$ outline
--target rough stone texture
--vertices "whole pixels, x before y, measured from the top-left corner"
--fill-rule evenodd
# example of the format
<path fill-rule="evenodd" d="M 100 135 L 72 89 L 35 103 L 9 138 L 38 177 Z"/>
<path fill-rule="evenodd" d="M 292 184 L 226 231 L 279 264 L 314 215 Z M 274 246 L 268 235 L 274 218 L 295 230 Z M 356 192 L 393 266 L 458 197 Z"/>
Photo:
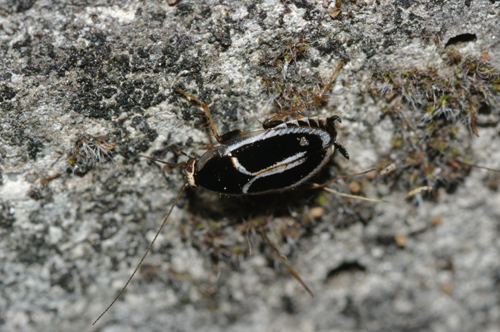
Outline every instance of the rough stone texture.
<path fill-rule="evenodd" d="M 477 57 L 487 51 L 493 65 L 500 68 L 500 2 L 487 0 L 343 1 L 341 14 L 333 19 L 328 15 L 336 1 L 181 1 L 170 7 L 171 1 L 94 1 L 91 6 L 79 1 L 9 1 L 0 3 L 0 331 L 11 331 L 441 331 L 500 331 L 500 197 L 494 173 L 475 168 L 454 190 L 440 189 L 433 199 L 367 204 L 321 193 L 324 214 L 295 241 L 278 236 L 281 225 L 305 222 L 308 209 L 318 206 L 317 192 L 293 205 L 283 199 L 276 214 L 261 201 L 232 200 L 200 191 L 185 192 L 142 269 L 119 301 L 93 328 L 90 323 L 106 308 L 130 275 L 184 181 L 180 170 L 161 174 L 158 167 L 136 157 L 140 153 L 175 160 L 174 154 L 164 147 L 175 143 L 184 153 L 200 153 L 207 139 L 194 108 L 171 89 L 179 84 L 204 100 L 210 100 L 216 124 L 222 132 L 233 129 L 256 130 L 275 104 L 262 85 L 262 77 L 284 71 L 267 65 L 265 54 L 276 54 L 301 37 L 307 42 L 307 53 L 289 63 L 287 82 L 301 91 L 321 79 L 325 81 L 341 58 L 347 62 L 329 93 L 330 104 L 307 110 L 307 115 L 339 114 L 343 119 L 340 139 L 352 156 L 348 164 L 337 155 L 326 171 L 346 174 L 376 166 L 379 156 L 391 149 L 392 123 L 379 119 L 387 101 L 368 93 L 374 71 L 445 66 L 445 47 L 450 39 L 468 33 L 476 37 L 455 45 L 465 57 Z M 251 254 L 246 246 L 244 222 L 256 216 L 270 218 L 269 232 L 315 295 L 312 299 L 282 265 L 258 234 L 250 232 Z M 476 164 L 500 168 L 499 122 L 480 128 L 479 139 L 464 131 L 463 142 L 471 145 Z M 81 158 L 70 168 L 68 154 L 83 134 L 94 135 L 96 144 L 115 143 L 113 163 L 101 154 L 102 162 Z M 366 181 L 363 194 L 393 200 L 403 197 L 408 190 L 382 181 Z M 208 245 L 209 223 L 232 224 L 220 231 L 222 246 L 219 279 L 215 270 L 213 249 Z M 492 103 L 491 114 L 478 117 L 498 117 L 498 104 Z M 42 180 L 57 173 L 62 175 L 43 186 Z"/>

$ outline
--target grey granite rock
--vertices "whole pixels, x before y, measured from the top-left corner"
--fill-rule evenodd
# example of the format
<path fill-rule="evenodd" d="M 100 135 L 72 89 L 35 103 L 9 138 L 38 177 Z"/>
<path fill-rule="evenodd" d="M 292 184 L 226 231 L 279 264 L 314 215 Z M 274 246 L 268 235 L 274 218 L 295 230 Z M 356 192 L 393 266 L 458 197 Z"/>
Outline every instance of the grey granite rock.
<path fill-rule="evenodd" d="M 178 169 L 164 171 L 136 155 L 155 155 L 173 162 L 186 157 L 174 155 L 173 143 L 186 153 L 199 153 L 208 141 L 195 108 L 171 89 L 178 85 L 210 102 L 217 127 L 223 132 L 237 128 L 248 131 L 260 129 L 260 121 L 276 110 L 289 88 L 291 98 L 323 84 L 341 58 L 347 62 L 328 93 L 329 102 L 303 112 L 307 116 L 339 114 L 343 120 L 339 138 L 352 156 L 348 163 L 336 154 L 321 178 L 375 168 L 383 156 L 394 159 L 401 170 L 407 165 L 393 140 L 398 123 L 383 114 L 396 105 L 407 115 L 420 109 L 403 97 L 376 87 L 376 73 L 403 74 L 407 70 L 435 71 L 436 77 L 455 77 L 451 71 L 453 58 L 488 60 L 491 68 L 500 68 L 500 2 L 487 0 L 343 1 L 339 15 L 334 1 L 93 1 L 7 1 L 0 4 L 0 331 L 500 331 L 500 197 L 496 173 L 478 168 L 458 174 L 456 181 L 436 182 L 435 193 L 401 200 L 412 187 L 406 177 L 388 180 L 359 177 L 360 194 L 395 201 L 388 203 L 367 203 L 314 190 L 261 199 L 232 199 L 189 189 L 180 200 L 143 267 L 118 302 L 95 326 L 91 325 L 126 282 L 185 180 Z M 470 123 L 458 122 L 457 144 L 475 164 L 500 169 L 499 100 L 494 85 L 484 85 L 492 93 L 477 118 L 479 137 L 473 136 Z M 267 231 L 314 294 L 311 298 L 282 265 L 256 228 L 248 232 L 249 249 L 245 230 L 248 220 L 268 221 Z M 440 177 L 446 166 L 434 169 L 432 176 Z M 332 186 L 347 193 L 348 182 Z M 217 271 L 215 248 L 220 250 L 221 261 Z"/>

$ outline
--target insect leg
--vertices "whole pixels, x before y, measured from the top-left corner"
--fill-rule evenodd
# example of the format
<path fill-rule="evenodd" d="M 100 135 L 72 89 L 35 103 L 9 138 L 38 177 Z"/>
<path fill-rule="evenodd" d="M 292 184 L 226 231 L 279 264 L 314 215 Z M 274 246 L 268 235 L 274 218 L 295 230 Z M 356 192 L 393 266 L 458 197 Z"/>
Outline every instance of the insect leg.
<path fill-rule="evenodd" d="M 215 268 L 217 279 L 218 280 L 220 276 L 220 271 L 219 267 L 220 263 L 220 252 L 219 247 L 220 249 L 220 243 L 218 242 L 216 237 L 214 236 L 211 240 L 212 245 L 216 256 L 216 263 Z"/>
<path fill-rule="evenodd" d="M 321 90 L 320 93 L 315 95 L 314 97 L 307 101 L 303 102 L 297 106 L 291 108 L 279 114 L 277 114 L 263 123 L 264 128 L 269 125 L 278 121 L 283 118 L 293 114 L 300 111 L 309 106 L 317 102 L 322 101 L 328 101 L 322 97 L 326 91 L 335 78 L 338 73 L 341 69 L 344 63 L 343 61 L 340 61 L 336 68 L 330 77 L 325 85 Z"/>
<path fill-rule="evenodd" d="M 375 171 L 379 171 L 381 169 L 377 168 L 373 168 L 366 171 L 345 175 L 326 182 L 322 184 L 318 184 L 312 183 L 312 188 L 324 188 L 328 185 L 330 184 L 346 178 L 362 175 Z"/>
<path fill-rule="evenodd" d="M 174 92 L 175 91 L 183 95 L 190 101 L 194 101 L 200 105 L 203 110 L 204 115 L 206 116 L 207 120 L 208 123 L 212 133 L 216 140 L 220 143 L 222 140 L 218 133 L 216 128 L 214 122 L 207 104 L 199 99 L 193 95 L 187 93 L 177 88 L 174 88 Z"/>
<path fill-rule="evenodd" d="M 333 144 L 335 147 L 339 152 L 345 159 L 349 160 L 349 155 L 345 147 L 341 144 L 335 141 Z"/>
<path fill-rule="evenodd" d="M 267 233 L 263 226 L 261 224 L 260 229 L 260 230 L 262 234 L 268 243 L 276 252 L 278 257 L 282 263 L 287 269 L 292 276 L 298 281 L 311 296 L 312 297 L 314 296 L 311 290 L 305 283 L 301 278 L 295 271 L 295 270 L 286 263 L 284 257 L 281 253 L 276 245 L 271 241 L 267 235 Z"/>

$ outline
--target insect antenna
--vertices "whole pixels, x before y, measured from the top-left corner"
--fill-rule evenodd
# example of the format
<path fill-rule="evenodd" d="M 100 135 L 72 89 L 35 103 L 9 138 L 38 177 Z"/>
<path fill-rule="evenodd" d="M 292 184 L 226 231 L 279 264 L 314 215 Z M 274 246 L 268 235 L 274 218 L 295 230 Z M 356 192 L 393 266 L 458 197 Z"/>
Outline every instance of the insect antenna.
<path fill-rule="evenodd" d="M 170 215 L 177 203 L 185 189 L 189 187 L 187 182 L 181 189 L 178 194 L 176 198 L 158 230 L 143 256 L 126 283 L 119 293 L 111 303 L 101 314 L 93 323 L 94 326 L 100 319 L 114 304 L 118 300 L 125 290 L 139 269 L 142 265 L 146 257 L 151 250 L 154 244 L 165 225 Z M 156 161 L 160 161 L 153 158 L 148 158 Z M 170 163 L 165 163 L 168 164 Z"/>
<path fill-rule="evenodd" d="M 180 167 L 178 166 L 186 167 L 187 165 L 187 163 L 186 162 L 176 163 L 171 163 L 163 161 L 158 159 L 143 155 L 138 155 L 141 157 L 154 161 L 164 164 L 170 167 Z"/>
<path fill-rule="evenodd" d="M 172 150 L 176 153 L 180 154 L 189 158 L 192 159 L 192 156 L 190 156 L 181 150 L 177 145 L 173 144 L 174 145 L 171 145 Z"/>

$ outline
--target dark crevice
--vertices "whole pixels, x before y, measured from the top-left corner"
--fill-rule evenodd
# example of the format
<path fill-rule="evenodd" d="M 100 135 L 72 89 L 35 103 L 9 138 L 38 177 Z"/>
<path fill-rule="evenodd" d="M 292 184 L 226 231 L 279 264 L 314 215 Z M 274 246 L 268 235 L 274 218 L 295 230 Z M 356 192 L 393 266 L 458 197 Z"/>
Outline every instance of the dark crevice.
<path fill-rule="evenodd" d="M 343 262 L 342 264 L 335 268 L 330 271 L 327 276 L 327 280 L 335 277 L 341 273 L 343 272 L 352 273 L 358 272 L 362 272 L 366 271 L 366 267 L 358 262 L 356 261 L 352 261 L 354 262 Z"/>
<path fill-rule="evenodd" d="M 445 46 L 446 49 L 446 47 L 462 43 L 474 42 L 478 39 L 477 38 L 476 34 L 464 33 L 466 34 L 462 34 L 449 39 Z"/>

